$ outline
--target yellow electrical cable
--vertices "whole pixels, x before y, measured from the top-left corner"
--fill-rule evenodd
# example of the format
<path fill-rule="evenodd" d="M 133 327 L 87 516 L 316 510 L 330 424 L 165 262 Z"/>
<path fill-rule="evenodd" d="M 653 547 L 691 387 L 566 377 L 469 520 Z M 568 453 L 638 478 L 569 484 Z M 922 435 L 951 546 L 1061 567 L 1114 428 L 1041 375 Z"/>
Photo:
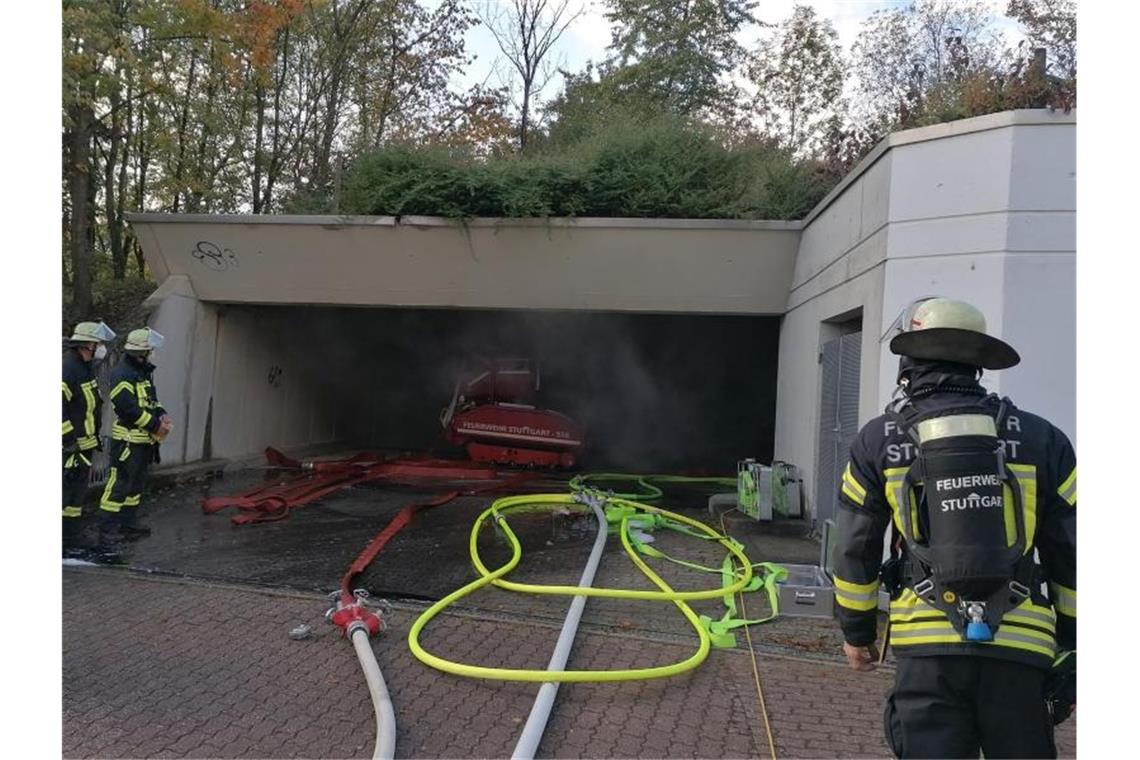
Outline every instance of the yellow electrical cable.
<path fill-rule="evenodd" d="M 715 538 L 740 560 L 744 570 L 743 577 L 731 586 L 704 592 L 676 592 L 639 557 L 628 537 L 629 516 L 623 517 L 619 532 L 623 547 L 633 562 L 662 591 L 656 592 L 622 589 L 508 583 L 500 580 L 518 565 L 521 558 L 521 545 L 502 513 L 512 509 L 539 504 L 581 507 L 581 502 L 567 494 L 539 494 L 498 499 L 480 515 L 473 526 L 469 542 L 472 559 L 480 577 L 436 602 L 417 618 L 408 633 L 409 647 L 416 658 L 430 666 L 448 673 L 465 677 L 534 682 L 606 682 L 660 678 L 676 675 L 695 668 L 706 659 L 711 645 L 709 634 L 685 600 L 713 598 L 743 589 L 752 578 L 751 563 L 738 547 L 701 522 L 651 506 L 613 497 L 606 498 L 609 503 L 664 515 L 697 528 Z M 532 593 L 595 596 L 610 598 L 670 600 L 675 604 L 698 634 L 698 650 L 686 660 L 668 665 L 649 668 L 606 671 L 582 670 L 557 671 L 487 667 L 450 661 L 427 652 L 419 643 L 419 637 L 426 624 L 450 604 L 489 584 Z M 489 515 L 502 530 L 511 546 L 512 556 L 503 566 L 491 571 L 482 562 L 477 551 L 477 539 L 483 523 Z"/>
<path fill-rule="evenodd" d="M 761 714 L 764 721 L 772 760 L 777 760 L 773 734 L 761 684 L 756 654 L 751 640 L 749 626 L 745 625 L 744 629 L 751 659 Z M 748 619 L 744 601 L 745 594 L 739 594 L 742 619 Z M 720 512 L 721 533 L 727 536 L 727 532 L 724 520 L 725 512 Z"/>

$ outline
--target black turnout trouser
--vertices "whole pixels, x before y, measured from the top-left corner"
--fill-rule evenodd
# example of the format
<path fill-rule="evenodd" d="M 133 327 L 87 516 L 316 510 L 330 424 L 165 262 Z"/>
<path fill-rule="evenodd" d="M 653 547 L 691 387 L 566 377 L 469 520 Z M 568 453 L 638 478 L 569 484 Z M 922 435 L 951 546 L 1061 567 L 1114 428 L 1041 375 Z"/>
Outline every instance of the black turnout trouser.
<path fill-rule="evenodd" d="M 62 515 L 66 522 L 75 522 L 82 515 L 82 503 L 86 493 L 91 464 L 90 459 L 92 451 L 63 453 L 62 504 Z"/>
<path fill-rule="evenodd" d="M 977 758 L 980 750 L 986 758 L 1056 758 L 1053 724 L 1044 696 L 1046 671 L 1023 664 L 996 659 L 961 655 L 902 657 L 898 658 L 895 685 L 887 700 L 884 718 L 888 746 L 899 758 Z"/>
<path fill-rule="evenodd" d="M 130 511 L 138 508 L 147 478 L 149 468 L 154 458 L 154 445 L 147 443 L 133 443 L 117 440 L 112 442 L 109 454 L 112 468 L 100 502 L 100 509 L 107 512 L 119 513 L 125 508 Z"/>

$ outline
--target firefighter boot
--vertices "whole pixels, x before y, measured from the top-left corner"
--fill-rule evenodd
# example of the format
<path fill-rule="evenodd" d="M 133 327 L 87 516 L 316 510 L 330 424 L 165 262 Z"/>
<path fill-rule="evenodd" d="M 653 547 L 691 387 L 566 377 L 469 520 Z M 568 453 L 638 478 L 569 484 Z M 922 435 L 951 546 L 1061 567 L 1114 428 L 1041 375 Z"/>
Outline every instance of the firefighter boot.
<path fill-rule="evenodd" d="M 63 523 L 62 530 L 62 542 L 63 556 L 69 558 L 75 557 L 82 553 L 81 549 L 80 534 L 81 529 L 80 518 L 76 517 L 65 517 L 61 519 Z"/>
<path fill-rule="evenodd" d="M 99 540 L 94 559 L 99 562 L 110 564 L 118 564 L 122 558 L 122 535 L 120 529 L 121 514 L 100 509 L 98 516 L 98 526 Z"/>
<path fill-rule="evenodd" d="M 135 507 L 124 506 L 119 513 L 121 518 L 120 529 L 124 539 L 131 541 L 147 536 L 151 534 L 150 528 L 143 525 L 139 522 L 138 512 L 139 508 Z"/>

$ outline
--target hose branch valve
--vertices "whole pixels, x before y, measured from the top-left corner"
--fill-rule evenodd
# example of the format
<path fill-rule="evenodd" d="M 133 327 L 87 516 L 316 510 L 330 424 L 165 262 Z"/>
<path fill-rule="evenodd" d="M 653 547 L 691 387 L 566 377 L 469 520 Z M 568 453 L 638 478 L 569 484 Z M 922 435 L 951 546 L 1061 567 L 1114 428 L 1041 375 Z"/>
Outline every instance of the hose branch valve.
<path fill-rule="evenodd" d="M 351 596 L 343 592 L 334 592 L 329 596 L 335 599 L 335 605 L 326 612 L 326 619 L 341 628 L 344 636 L 351 637 L 356 630 L 362 629 L 370 636 L 376 636 L 387 627 L 378 611 L 369 610 L 367 601 L 370 596 L 365 588 L 354 589 Z M 381 607 L 387 610 L 387 604 L 381 600 Z"/>
<path fill-rule="evenodd" d="M 599 490 L 589 488 L 585 488 L 573 494 L 573 500 L 592 508 L 595 504 L 600 507 L 604 507 L 608 501 L 607 496 Z M 614 496 L 611 490 L 609 497 Z"/>

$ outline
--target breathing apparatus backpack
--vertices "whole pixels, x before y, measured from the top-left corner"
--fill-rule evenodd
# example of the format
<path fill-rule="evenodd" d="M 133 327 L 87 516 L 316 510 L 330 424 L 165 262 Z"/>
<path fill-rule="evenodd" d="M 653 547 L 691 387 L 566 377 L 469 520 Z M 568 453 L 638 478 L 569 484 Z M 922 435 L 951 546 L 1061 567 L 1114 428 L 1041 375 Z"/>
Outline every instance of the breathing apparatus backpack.
<path fill-rule="evenodd" d="M 897 492 L 898 520 L 909 560 L 906 585 L 925 602 L 945 613 L 957 632 L 967 641 L 991 641 L 1005 613 L 1028 599 L 1036 567 L 1028 545 L 1020 487 L 1005 461 L 1003 446 L 996 433 L 1002 427 L 1009 401 L 1001 398 L 996 416 L 992 413 L 992 397 L 921 413 L 905 397 L 887 407 L 886 413 L 915 444 L 918 452 Z"/>

